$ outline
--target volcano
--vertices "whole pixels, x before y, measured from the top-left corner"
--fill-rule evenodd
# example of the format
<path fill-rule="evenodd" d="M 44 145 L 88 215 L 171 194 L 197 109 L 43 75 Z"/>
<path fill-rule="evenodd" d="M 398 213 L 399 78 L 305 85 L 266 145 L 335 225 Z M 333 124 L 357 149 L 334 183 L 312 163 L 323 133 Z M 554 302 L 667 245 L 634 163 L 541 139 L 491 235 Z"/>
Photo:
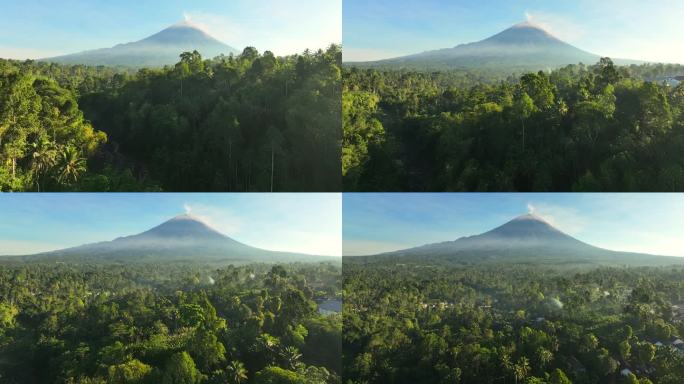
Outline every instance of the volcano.
<path fill-rule="evenodd" d="M 600 60 L 600 56 L 577 48 L 561 40 L 542 28 L 527 21 L 513 26 L 495 35 L 477 42 L 459 45 L 455 47 L 430 51 L 412 55 L 379 61 L 353 64 L 359 66 L 399 68 L 425 70 L 456 69 L 476 69 L 539 70 L 553 69 L 570 64 L 594 64 Z M 634 61 L 616 59 L 615 62 L 620 64 L 637 63 Z"/>
<path fill-rule="evenodd" d="M 237 54 L 238 51 L 213 37 L 192 22 L 187 20 L 180 23 L 175 24 L 159 32 L 140 41 L 117 45 L 111 48 L 96 49 L 68 55 L 49 58 L 40 60 L 62 64 L 79 64 L 97 66 L 155 67 L 167 65 L 172 65 L 178 62 L 181 53 L 197 50 L 204 58 L 213 58 L 222 54 L 224 55 Z"/>
<path fill-rule="evenodd" d="M 190 215 L 179 215 L 151 229 L 136 235 L 121 237 L 111 241 L 88 244 L 76 247 L 22 257 L 27 261 L 113 261 L 117 262 L 160 261 L 189 261 L 212 262 L 275 262 L 318 261 L 331 259 L 326 257 L 264 250 L 241 243 L 221 233 L 200 219 Z"/>
<path fill-rule="evenodd" d="M 429 260 L 470 263 L 495 262 L 569 264 L 614 264 L 647 265 L 677 264 L 684 262 L 682 258 L 613 251 L 593 246 L 577 239 L 561 231 L 539 216 L 530 214 L 517 217 L 502 225 L 487 232 L 475 236 L 463 237 L 453 241 L 425 245 L 414 248 L 364 257 L 368 259 L 383 259 L 387 261 L 390 257 L 399 262 L 414 261 L 419 262 Z"/>

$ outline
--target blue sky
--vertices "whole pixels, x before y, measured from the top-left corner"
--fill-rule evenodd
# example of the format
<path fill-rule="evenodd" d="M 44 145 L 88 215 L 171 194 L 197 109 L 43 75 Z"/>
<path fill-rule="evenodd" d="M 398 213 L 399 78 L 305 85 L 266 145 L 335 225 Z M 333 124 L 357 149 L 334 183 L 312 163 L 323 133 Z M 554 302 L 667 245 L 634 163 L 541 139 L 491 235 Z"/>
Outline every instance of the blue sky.
<path fill-rule="evenodd" d="M 220 40 L 240 50 L 249 45 L 254 46 L 261 51 L 270 50 L 277 54 L 289 54 L 302 52 L 305 48 L 316 49 L 341 42 L 341 0 L 204 0 L 200 1 L 184 0 L 28 0 L 0 0 L 0 25 L 3 31 L 0 35 L 0 57 L 20 59 L 45 57 L 113 46 L 117 44 L 140 40 L 188 17 L 192 21 Z"/>
<path fill-rule="evenodd" d="M 346 61 L 376 60 L 435 49 L 452 47 L 459 44 L 482 40 L 512 25 L 526 20 L 541 26 L 560 38 L 585 50 L 601 55 L 622 58 L 684 63 L 684 52 L 681 48 L 684 40 L 684 24 L 681 19 L 684 12 L 684 1 L 676 0 L 645 1 L 641 0 L 575 0 L 569 1 L 527 0 L 344 0 L 343 17 L 343 27 L 344 57 Z"/>
<path fill-rule="evenodd" d="M 221 232 L 241 242 L 264 249 L 336 256 L 341 255 L 341 194 L 260 194 L 256 193 L 242 194 L 145 194 L 141 193 L 127 194 L 25 194 L 0 194 L 0 255 L 27 254 L 57 249 L 94 242 L 112 240 L 116 237 L 140 233 L 176 216 L 187 212 L 200 218 Z"/>
<path fill-rule="evenodd" d="M 580 193 L 528 194 L 523 193 L 507 194 L 417 194 L 345 194 L 343 198 L 343 249 L 345 255 L 363 255 L 408 248 L 429 243 L 454 240 L 460 237 L 480 234 L 501 225 L 513 218 L 532 211 L 563 231 L 590 244 L 613 250 L 641 252 L 663 255 L 684 256 L 684 194 L 584 194 Z"/>

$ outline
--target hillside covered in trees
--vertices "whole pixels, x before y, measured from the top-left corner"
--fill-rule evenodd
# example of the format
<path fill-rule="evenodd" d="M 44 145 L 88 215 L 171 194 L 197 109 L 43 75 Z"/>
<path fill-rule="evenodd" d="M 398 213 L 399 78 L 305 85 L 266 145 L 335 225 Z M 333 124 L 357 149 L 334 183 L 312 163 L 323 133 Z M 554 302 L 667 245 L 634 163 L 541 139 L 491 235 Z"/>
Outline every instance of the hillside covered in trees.
<path fill-rule="evenodd" d="M 320 314 L 316 303 L 341 299 L 341 272 L 339 266 L 325 263 L 273 265 L 257 264 L 237 267 L 179 263 L 126 265 L 120 264 L 68 264 L 4 262 L 0 267 L 0 381 L 4 383 L 135 383 L 140 384 L 259 383 L 324 384 L 341 382 L 341 314 Z"/>
<path fill-rule="evenodd" d="M 345 294 L 343 344 L 344 379 L 346 383 L 525 383 L 529 384 L 650 383 L 672 384 L 681 383 L 684 373 L 684 312 L 684 284 L 681 279 L 682 267 L 591 267 L 586 265 L 480 264 L 415 264 L 383 263 L 367 264 L 351 257 L 344 260 L 344 286 Z"/>
<path fill-rule="evenodd" d="M 333 44 L 328 50 L 277 58 L 270 52 L 260 53 L 248 47 L 239 55 L 206 60 L 196 52 L 184 52 L 176 65 L 158 69 L 142 69 L 136 72 L 123 68 L 68 66 L 29 61 L 23 62 L 0 60 L 0 191 L 339 191 L 341 187 L 340 169 L 341 115 L 341 48 Z"/>
<path fill-rule="evenodd" d="M 510 74 L 486 69 L 465 71 L 423 72 L 345 68 L 343 76 L 343 149 L 342 162 L 345 190 L 354 191 L 684 191 L 684 84 L 673 87 L 663 81 L 667 76 L 684 75 L 683 66 L 654 64 L 617 67 L 607 57 L 594 66 L 572 65 L 549 72 Z"/>

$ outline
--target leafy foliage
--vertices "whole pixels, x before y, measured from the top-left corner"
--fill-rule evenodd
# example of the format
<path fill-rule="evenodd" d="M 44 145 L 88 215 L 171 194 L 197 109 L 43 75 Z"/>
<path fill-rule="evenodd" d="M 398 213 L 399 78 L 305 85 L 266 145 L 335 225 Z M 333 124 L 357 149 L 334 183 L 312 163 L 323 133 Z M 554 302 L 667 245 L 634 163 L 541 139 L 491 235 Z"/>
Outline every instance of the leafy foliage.
<path fill-rule="evenodd" d="M 348 383 L 580 383 L 634 382 L 677 383 L 684 374 L 684 349 L 672 342 L 684 334 L 684 313 L 681 309 L 684 292 L 683 267 L 637 268 L 613 268 L 584 265 L 560 266 L 506 265 L 414 265 L 383 263 L 369 264 L 348 257 L 343 270 L 345 295 L 343 345 L 344 380 Z M 628 368 L 634 380 L 628 382 L 620 371 Z"/>
<path fill-rule="evenodd" d="M 331 46 L 328 50 L 285 57 L 276 57 L 268 51 L 260 55 L 254 48 L 246 48 L 241 55 L 205 60 L 196 52 L 181 54 L 181 61 L 174 67 L 161 70 L 142 70 L 122 87 L 88 95 L 81 100 L 87 116 L 119 145 L 122 153 L 135 161 L 135 167 L 159 181 L 165 190 L 204 191 L 325 191 L 340 189 L 340 144 L 341 52 L 339 46 Z"/>
<path fill-rule="evenodd" d="M 340 164 L 341 130 L 341 48 L 333 44 L 326 50 L 276 58 L 269 50 L 262 54 L 249 46 L 239 55 L 205 60 L 196 52 L 182 52 L 178 64 L 160 69 L 142 69 L 137 72 L 122 69 L 0 60 L 0 191 L 21 191 L 31 190 L 122 191 L 161 190 L 176 191 L 339 191 L 341 187 Z"/>
<path fill-rule="evenodd" d="M 92 156 L 108 138 L 103 132 L 95 130 L 84 118 L 83 113 L 79 110 L 75 95 L 70 91 L 59 86 L 55 81 L 39 76 L 33 75 L 13 66 L 3 69 L 0 65 L 0 191 L 23 190 L 39 191 L 49 189 L 53 190 L 67 188 L 77 181 L 85 169 L 85 158 Z"/>
<path fill-rule="evenodd" d="M 338 383 L 341 370 L 339 359 L 341 348 L 341 315 L 319 315 L 314 302 L 341 297 L 340 267 L 329 264 L 256 265 L 217 267 L 208 265 L 175 263 L 126 265 L 114 264 L 62 264 L 18 263 L 7 261 L 0 265 L 0 381 L 10 383 L 226 383 L 277 382 L 295 377 L 298 383 Z M 278 273 L 277 282 L 269 278 Z"/>
<path fill-rule="evenodd" d="M 343 150 L 344 189 L 350 191 L 678 191 L 684 189 L 684 162 L 680 154 L 684 148 L 684 83 L 674 88 L 660 81 L 664 76 L 684 73 L 684 67 L 675 65 L 650 65 L 616 67 L 610 59 L 604 58 L 595 66 L 571 65 L 551 72 L 525 73 L 513 77 L 500 72 L 480 71 L 420 72 L 364 70 L 353 67 L 344 71 Z"/>

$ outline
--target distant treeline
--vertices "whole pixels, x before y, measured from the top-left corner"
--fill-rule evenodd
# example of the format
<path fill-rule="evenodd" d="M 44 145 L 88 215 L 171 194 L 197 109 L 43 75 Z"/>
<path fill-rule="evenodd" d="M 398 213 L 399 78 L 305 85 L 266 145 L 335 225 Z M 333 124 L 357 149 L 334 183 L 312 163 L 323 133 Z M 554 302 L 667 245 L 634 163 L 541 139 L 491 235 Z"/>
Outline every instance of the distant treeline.
<path fill-rule="evenodd" d="M 70 66 L 28 61 L 22 62 L 0 60 L 0 190 L 27 191 L 47 190 L 106 191 L 162 190 L 169 191 L 333 191 L 341 190 L 340 163 L 341 131 L 341 48 L 333 44 L 326 50 L 278 58 L 268 51 L 262 54 L 248 47 L 239 55 L 205 60 L 196 52 L 184 52 L 175 66 L 161 69 L 143 69 L 135 72 L 121 68 Z"/>
<path fill-rule="evenodd" d="M 653 64 L 618 67 L 606 58 L 594 66 L 572 65 L 550 72 L 529 73 L 514 77 L 501 72 L 482 71 L 416 72 L 345 68 L 343 75 L 343 170 L 345 191 L 684 191 L 684 84 L 673 88 L 663 82 L 664 77 L 684 74 L 684 66 Z"/>

